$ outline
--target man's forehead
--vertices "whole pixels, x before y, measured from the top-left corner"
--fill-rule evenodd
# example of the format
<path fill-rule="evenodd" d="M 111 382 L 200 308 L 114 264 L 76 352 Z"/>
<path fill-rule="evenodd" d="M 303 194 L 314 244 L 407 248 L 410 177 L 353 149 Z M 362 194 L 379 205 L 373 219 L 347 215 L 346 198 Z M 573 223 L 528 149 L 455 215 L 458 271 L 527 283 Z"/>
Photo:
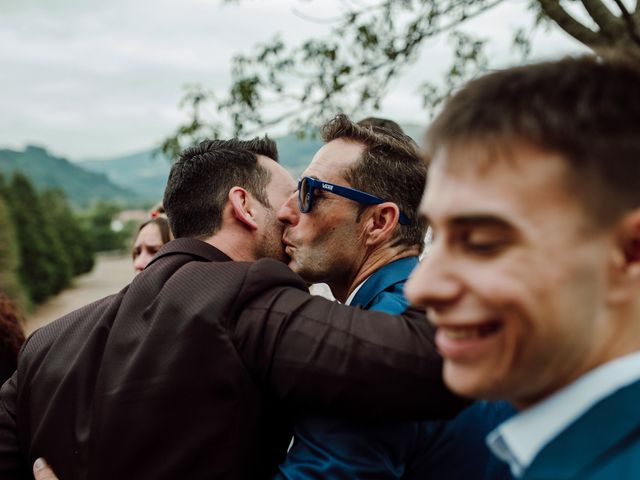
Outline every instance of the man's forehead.
<path fill-rule="evenodd" d="M 509 153 L 496 153 L 496 158 L 486 159 L 487 152 L 479 152 L 472 148 L 441 149 L 434 157 L 431 164 L 426 188 L 420 207 L 420 212 L 431 219 L 437 216 L 458 214 L 480 208 L 484 210 L 528 217 L 541 215 L 543 209 L 552 208 L 556 204 L 577 203 L 578 199 L 572 189 L 567 188 L 566 177 L 568 170 L 565 162 L 556 154 L 526 146 L 504 150 Z"/>
<path fill-rule="evenodd" d="M 330 177 L 342 176 L 345 170 L 352 166 L 356 161 L 360 159 L 365 147 L 364 145 L 347 139 L 340 138 L 331 141 L 322 146 L 314 156 L 311 162 L 303 173 L 303 176 L 310 176 L 330 181 Z"/>

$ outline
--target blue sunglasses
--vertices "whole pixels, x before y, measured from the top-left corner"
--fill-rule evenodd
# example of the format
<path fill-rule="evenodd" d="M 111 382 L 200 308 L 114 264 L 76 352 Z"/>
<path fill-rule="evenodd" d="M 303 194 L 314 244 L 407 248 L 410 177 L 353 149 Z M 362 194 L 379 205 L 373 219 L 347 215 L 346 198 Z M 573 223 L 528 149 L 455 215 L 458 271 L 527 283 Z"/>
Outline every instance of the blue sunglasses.
<path fill-rule="evenodd" d="M 321 189 L 357 202 L 363 205 L 377 205 L 386 201 L 378 197 L 362 191 L 348 187 L 334 184 L 305 176 L 300 179 L 298 183 L 298 204 L 301 213 L 309 213 L 312 209 L 315 189 Z M 408 225 L 411 223 L 407 216 L 400 210 L 399 219 L 399 224 Z"/>

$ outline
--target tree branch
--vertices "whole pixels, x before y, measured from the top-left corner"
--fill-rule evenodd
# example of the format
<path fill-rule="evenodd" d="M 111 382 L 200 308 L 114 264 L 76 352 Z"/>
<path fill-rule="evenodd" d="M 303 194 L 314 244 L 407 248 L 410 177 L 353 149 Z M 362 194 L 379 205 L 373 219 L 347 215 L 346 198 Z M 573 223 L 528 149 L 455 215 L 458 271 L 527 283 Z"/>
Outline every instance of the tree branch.
<path fill-rule="evenodd" d="M 634 19 L 634 18 L 621 0 L 614 0 L 614 1 L 620 10 L 627 26 L 627 29 L 631 38 L 640 46 L 640 35 L 638 32 L 638 26 L 636 23 L 640 24 L 640 16 L 638 19 Z"/>
<path fill-rule="evenodd" d="M 629 11 L 621 0 L 613 0 L 620 10 L 624 18 L 630 15 L 630 13 Z"/>
<path fill-rule="evenodd" d="M 589 14 L 598 26 L 603 34 L 611 39 L 620 38 L 620 33 L 625 30 L 624 24 L 621 19 L 614 15 L 602 1 L 603 0 L 580 0 Z"/>
<path fill-rule="evenodd" d="M 564 10 L 560 4 L 559 0 L 538 0 L 541 7 L 545 14 L 549 17 L 563 30 L 572 37 L 593 49 L 594 48 L 601 47 L 604 43 L 603 39 L 595 32 L 576 20 Z"/>
<path fill-rule="evenodd" d="M 303 20 L 315 23 L 322 24 L 328 24 L 335 23 L 341 20 L 342 16 L 338 16 L 326 18 L 321 18 L 309 15 L 303 12 L 296 7 L 292 7 L 291 12 L 296 16 Z"/>

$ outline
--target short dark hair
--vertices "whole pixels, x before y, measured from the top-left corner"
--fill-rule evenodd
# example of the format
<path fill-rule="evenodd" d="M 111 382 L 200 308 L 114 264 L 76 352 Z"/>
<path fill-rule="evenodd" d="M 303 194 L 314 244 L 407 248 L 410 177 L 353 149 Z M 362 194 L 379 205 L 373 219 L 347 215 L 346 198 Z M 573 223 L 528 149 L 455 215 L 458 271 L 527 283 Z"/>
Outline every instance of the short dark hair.
<path fill-rule="evenodd" d="M 367 117 L 357 122 L 358 125 L 366 127 L 371 127 L 375 129 L 379 128 L 384 129 L 390 130 L 404 134 L 404 132 L 400 125 L 394 121 L 389 119 L 378 117 Z"/>
<path fill-rule="evenodd" d="M 427 133 L 426 144 L 431 155 L 443 148 L 469 143 L 475 148 L 486 149 L 488 163 L 497 149 L 508 149 L 519 141 L 541 149 L 560 154 L 571 172 L 567 185 L 579 192 L 595 225 L 611 224 L 627 211 L 640 206 L 640 66 L 620 53 L 606 52 L 599 55 L 587 55 L 507 69 L 489 74 L 470 82 L 447 102 Z"/>
<path fill-rule="evenodd" d="M 223 210 L 226 204 L 229 190 L 236 185 L 244 188 L 254 196 L 263 205 L 270 207 L 266 189 L 271 177 L 270 173 L 258 163 L 257 155 L 263 155 L 275 161 L 279 160 L 275 141 L 265 137 L 245 141 L 237 139 L 223 140 L 207 140 L 185 150 L 171 168 L 163 200 L 171 230 L 176 238 L 186 237 L 207 238 L 221 228 Z"/>
<path fill-rule="evenodd" d="M 427 168 L 423 161 L 418 147 L 414 141 L 396 124 L 397 128 L 390 128 L 370 123 L 360 125 L 353 122 L 344 114 L 339 114 L 324 125 L 321 129 L 322 138 L 326 143 L 338 139 L 345 139 L 364 145 L 365 149 L 360 159 L 347 169 L 344 176 L 351 186 L 397 204 L 400 210 L 406 214 L 410 221 L 410 225 L 398 224 L 395 236 L 396 243 L 412 246 L 417 245 L 422 246 L 427 228 L 426 223 L 417 213 L 426 180 Z"/>

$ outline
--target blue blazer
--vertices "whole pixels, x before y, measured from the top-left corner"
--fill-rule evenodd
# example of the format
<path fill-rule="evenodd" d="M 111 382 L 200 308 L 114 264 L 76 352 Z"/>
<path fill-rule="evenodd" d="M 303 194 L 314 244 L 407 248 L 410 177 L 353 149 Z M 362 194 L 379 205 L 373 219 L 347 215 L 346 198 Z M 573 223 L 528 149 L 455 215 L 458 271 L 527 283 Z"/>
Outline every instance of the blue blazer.
<path fill-rule="evenodd" d="M 524 473 L 523 480 L 559 479 L 602 480 L 617 480 L 640 479 L 640 380 L 613 393 L 596 404 L 544 447 Z"/>
<path fill-rule="evenodd" d="M 361 422 L 355 419 L 316 417 L 307 417 L 296 420 L 294 443 L 275 478 L 292 480 L 321 479 L 343 480 L 362 479 L 383 480 L 388 479 L 499 480 L 511 478 L 507 465 L 493 457 L 485 443 L 485 436 L 501 422 L 513 415 L 513 407 L 503 402 L 476 402 L 450 421 L 436 421 L 416 422 L 386 420 L 377 422 Z M 409 275 L 418 262 L 418 257 L 409 257 L 392 262 L 373 273 L 355 295 L 352 304 L 370 310 L 377 310 L 397 314 L 402 313 L 409 305 L 403 294 L 404 285 Z"/>

